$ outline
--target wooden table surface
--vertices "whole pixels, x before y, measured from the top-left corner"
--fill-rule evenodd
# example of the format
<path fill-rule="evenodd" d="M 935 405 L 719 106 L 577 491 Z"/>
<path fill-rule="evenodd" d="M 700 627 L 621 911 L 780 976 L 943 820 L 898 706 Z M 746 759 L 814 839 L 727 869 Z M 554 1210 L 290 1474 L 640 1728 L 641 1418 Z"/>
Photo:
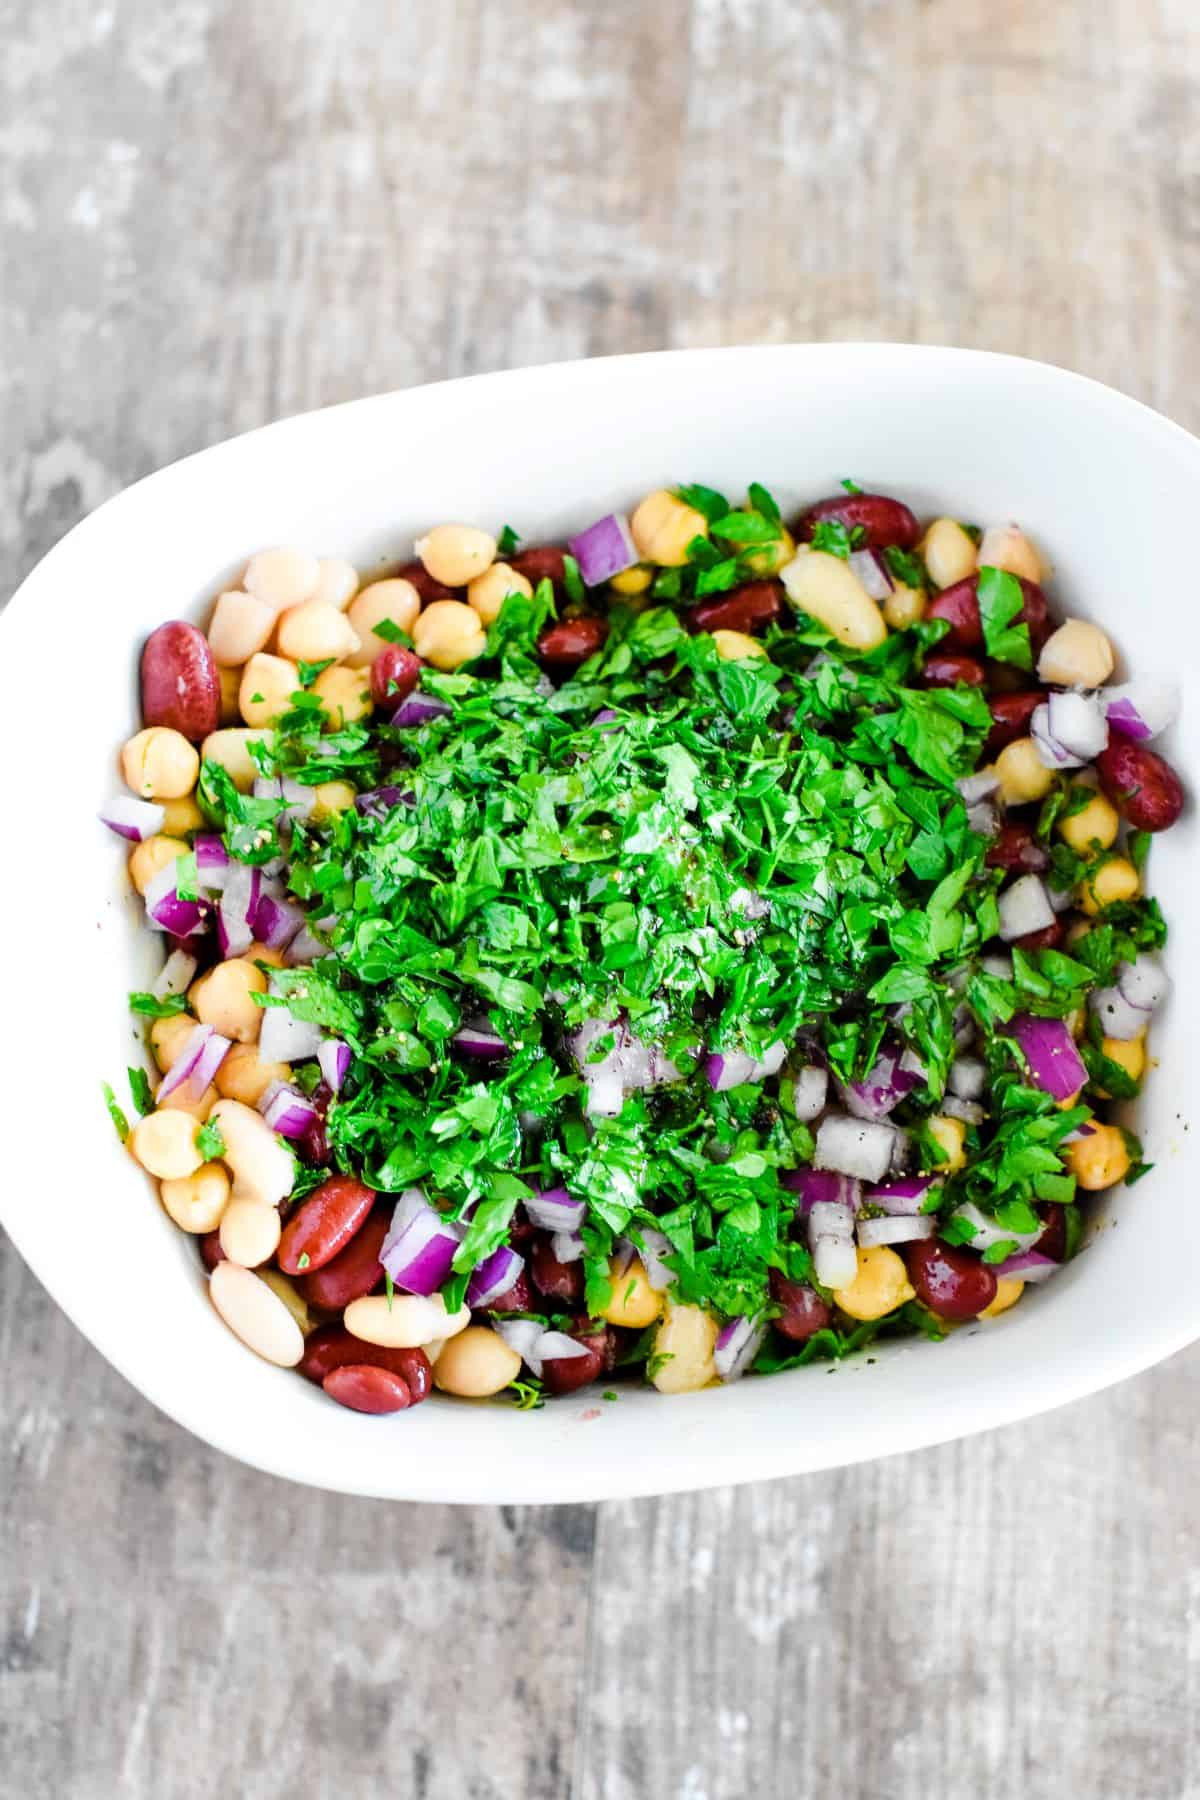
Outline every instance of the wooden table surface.
<path fill-rule="evenodd" d="M 464 371 L 670 345 L 864 337 L 955 342 L 1014 350 L 1093 373 L 1199 427 L 1200 9 L 1187 0 L 338 0 L 0 0 L 0 391 L 0 584 L 5 592 L 83 512 L 158 464 L 279 414 Z M 555 1510 L 414 1508 L 313 1495 L 224 1461 L 166 1421 L 98 1359 L 7 1249 L 0 1250 L 0 1792 L 43 1800 L 265 1800 L 386 1794 L 421 1800 L 800 1800 L 1195 1800 L 1200 1794 L 1200 1560 L 1195 1539 L 1200 1351 L 1074 1409 L 972 1441 L 851 1471 L 689 1498 Z"/>

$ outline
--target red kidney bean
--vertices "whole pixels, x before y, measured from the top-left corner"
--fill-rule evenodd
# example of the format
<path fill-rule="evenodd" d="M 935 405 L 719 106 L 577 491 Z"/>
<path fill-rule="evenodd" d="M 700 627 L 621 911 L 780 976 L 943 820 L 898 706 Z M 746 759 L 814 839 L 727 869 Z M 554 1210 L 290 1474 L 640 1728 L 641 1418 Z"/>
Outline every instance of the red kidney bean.
<path fill-rule="evenodd" d="M 513 1286 L 505 1293 L 492 1300 L 483 1310 L 490 1313 L 525 1312 L 537 1311 L 538 1307 L 534 1303 L 526 1272 L 522 1270 Z"/>
<path fill-rule="evenodd" d="M 1061 945 L 1065 932 L 1064 922 L 1060 919 L 1055 919 L 1051 924 L 1038 930 L 1024 934 L 1013 941 L 1014 946 L 1026 951 L 1053 948 L 1057 948 Z"/>
<path fill-rule="evenodd" d="M 1030 825 L 1018 821 L 1009 821 L 1002 825 L 990 845 L 985 858 L 987 866 L 1013 872 L 1040 873 L 1049 867 L 1050 857 L 1044 845 L 1037 840 Z"/>
<path fill-rule="evenodd" d="M 564 557 L 566 551 L 564 546 L 548 545 L 528 548 L 515 554 L 507 559 L 509 566 L 516 572 L 525 576 L 536 589 L 541 580 L 548 579 L 557 587 L 565 580 Z"/>
<path fill-rule="evenodd" d="M 347 1364 L 332 1370 L 325 1378 L 322 1384 L 325 1392 L 341 1405 L 360 1412 L 379 1415 L 395 1413 L 411 1406 L 411 1396 L 403 1378 L 377 1365 L 365 1364 Z"/>
<path fill-rule="evenodd" d="M 198 1240 L 199 1251 L 206 1269 L 210 1272 L 222 1261 L 226 1259 L 225 1254 L 221 1246 L 219 1230 L 214 1230 L 201 1236 Z"/>
<path fill-rule="evenodd" d="M 421 1349 L 377 1346 L 358 1339 L 340 1324 L 329 1324 L 311 1332 L 306 1340 L 304 1354 L 298 1366 L 300 1373 L 315 1383 L 322 1384 L 331 1371 L 344 1366 L 370 1365 L 387 1370 L 401 1378 L 409 1390 L 411 1404 L 415 1405 L 426 1398 L 432 1386 L 432 1369 L 427 1356 Z"/>
<path fill-rule="evenodd" d="M 509 1226 L 508 1240 L 514 1248 L 531 1243 L 539 1230 L 519 1206 Z"/>
<path fill-rule="evenodd" d="M 423 662 L 414 652 L 398 644 L 387 644 L 371 666 L 370 675 L 370 687 L 373 700 L 378 705 L 397 705 L 413 692 L 418 683 Z"/>
<path fill-rule="evenodd" d="M 167 621 L 150 634 L 143 649 L 140 670 L 142 713 L 145 726 L 166 726 L 197 743 L 217 729 L 220 722 L 221 692 L 218 672 L 209 645 L 197 628 L 183 620 Z"/>
<path fill-rule="evenodd" d="M 528 1267 L 534 1284 L 543 1296 L 560 1300 L 569 1306 L 577 1305 L 582 1300 L 584 1288 L 584 1276 L 582 1260 L 565 1264 L 555 1257 L 549 1236 L 539 1235 L 533 1242 Z"/>
<path fill-rule="evenodd" d="M 796 1342 L 805 1342 L 830 1323 L 831 1308 L 811 1287 L 785 1278 L 778 1270 L 772 1269 L 769 1273 L 769 1289 L 772 1299 L 781 1309 L 780 1315 L 773 1321 L 775 1327 L 782 1335 Z"/>
<path fill-rule="evenodd" d="M 575 1332 L 571 1334 L 586 1348 L 587 1354 L 579 1357 L 546 1359 L 543 1364 L 543 1376 L 546 1387 L 554 1394 L 574 1392 L 596 1380 L 611 1369 L 615 1346 L 610 1346 L 610 1333 L 602 1330 L 594 1333 Z"/>
<path fill-rule="evenodd" d="M 1001 695 L 993 698 L 988 702 L 993 724 L 983 748 L 983 759 L 991 761 L 1009 744 L 1028 734 L 1033 711 L 1044 701 L 1045 696 L 1041 691 L 1033 690 Z"/>
<path fill-rule="evenodd" d="M 701 602 L 691 609 L 686 621 L 691 629 L 700 632 L 714 632 L 720 629 L 750 634 L 780 617 L 783 611 L 783 590 L 780 582 L 764 580 L 746 584 L 719 598 Z"/>
<path fill-rule="evenodd" d="M 947 621 L 951 628 L 941 642 L 945 649 L 968 654 L 982 647 L 984 640 L 977 594 L 979 578 L 977 573 L 944 589 L 929 606 L 927 617 Z M 1025 601 L 1016 619 L 1028 626 L 1032 651 L 1035 658 L 1049 633 L 1048 605 L 1040 585 L 1018 577 Z"/>
<path fill-rule="evenodd" d="M 458 590 L 447 587 L 430 575 L 418 560 L 406 564 L 396 570 L 395 578 L 407 580 L 418 592 L 423 606 L 435 600 L 458 597 Z"/>
<path fill-rule="evenodd" d="M 286 1273 L 294 1275 L 321 1269 L 343 1249 L 365 1222 L 378 1198 L 376 1192 L 349 1176 L 335 1175 L 326 1180 L 302 1202 L 283 1230 L 277 1253 L 278 1266 Z"/>
<path fill-rule="evenodd" d="M 919 1299 L 930 1311 L 947 1320 L 963 1320 L 975 1317 L 989 1305 L 996 1295 L 997 1279 L 992 1269 L 962 1248 L 932 1238 L 905 1246 L 905 1259 L 910 1279 Z"/>
<path fill-rule="evenodd" d="M 1023 691 L 1029 679 L 1029 673 L 1018 668 L 1014 665 L 1002 663 L 989 659 L 985 660 L 986 683 L 989 695 L 1010 695 Z"/>
<path fill-rule="evenodd" d="M 537 649 L 542 661 L 557 670 L 574 670 L 598 651 L 608 635 L 608 619 L 590 615 L 581 615 L 561 621 L 544 629 L 538 640 Z"/>
<path fill-rule="evenodd" d="M 1097 759 L 1095 765 L 1105 792 L 1134 829 L 1156 832 L 1167 829 L 1179 818 L 1184 802 L 1183 788 L 1173 768 L 1159 755 L 1141 745 L 1115 737 Z"/>
<path fill-rule="evenodd" d="M 927 657 L 919 680 L 924 687 L 950 687 L 958 685 L 981 687 L 985 684 L 985 672 L 980 662 L 972 657 L 950 653 L 941 653 L 935 648 Z"/>
<path fill-rule="evenodd" d="M 379 1254 L 390 1227 L 393 1208 L 389 1203 L 374 1208 L 365 1222 L 343 1249 L 321 1268 L 309 1272 L 298 1279 L 297 1286 L 306 1303 L 319 1309 L 340 1312 L 355 1299 L 365 1296 L 384 1284 L 384 1273 L 379 1261 Z"/>
<path fill-rule="evenodd" d="M 844 494 L 821 500 L 809 508 L 801 517 L 795 529 L 796 538 L 805 541 L 811 539 L 817 524 L 823 521 L 837 520 L 849 530 L 860 527 L 866 535 L 860 540 L 863 548 L 880 548 L 891 546 L 910 549 L 916 545 L 920 536 L 920 525 L 908 506 L 893 498 L 875 493 Z"/>
<path fill-rule="evenodd" d="M 1067 1245 L 1066 1210 L 1064 1206 L 1048 1202 L 1039 1210 L 1046 1222 L 1043 1231 L 1032 1247 L 1041 1254 L 1060 1262 L 1065 1258 Z"/>

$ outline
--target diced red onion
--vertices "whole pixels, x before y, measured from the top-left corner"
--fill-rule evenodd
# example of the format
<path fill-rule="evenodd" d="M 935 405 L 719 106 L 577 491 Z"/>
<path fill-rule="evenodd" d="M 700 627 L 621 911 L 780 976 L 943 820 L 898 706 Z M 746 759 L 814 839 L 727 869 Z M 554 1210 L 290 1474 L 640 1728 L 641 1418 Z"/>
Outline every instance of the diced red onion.
<path fill-rule="evenodd" d="M 847 565 L 870 597 L 877 601 L 885 601 L 894 590 L 894 584 L 886 563 L 881 554 L 873 549 L 859 549 L 850 553 Z"/>
<path fill-rule="evenodd" d="M 160 1104 L 175 1091 L 185 1090 L 191 1099 L 199 1100 L 211 1084 L 222 1062 L 233 1045 L 230 1039 L 217 1033 L 211 1025 L 197 1024 L 190 1033 L 171 1068 L 164 1077 L 156 1093 L 156 1102 Z"/>
<path fill-rule="evenodd" d="M 558 1262 L 567 1264 L 581 1260 L 584 1252 L 584 1241 L 581 1233 L 573 1231 L 554 1232 L 551 1242 L 552 1253 Z"/>
<path fill-rule="evenodd" d="M 598 711 L 591 722 L 593 728 L 598 729 L 607 734 L 620 728 L 620 722 L 618 713 L 610 708 L 605 708 Z"/>
<path fill-rule="evenodd" d="M 642 1259 L 650 1287 L 656 1291 L 665 1291 L 676 1279 L 675 1272 L 667 1266 L 664 1258 L 672 1253 L 673 1246 L 665 1234 L 654 1228 L 638 1225 L 637 1229 L 642 1242 Z"/>
<path fill-rule="evenodd" d="M 283 1083 L 274 1094 L 267 1106 L 262 1109 L 264 1120 L 272 1130 L 289 1139 L 302 1138 L 318 1116 L 318 1110 L 306 1096 L 289 1084 Z"/>
<path fill-rule="evenodd" d="M 265 1062 L 291 1062 L 316 1056 L 322 1043 L 322 1028 L 313 1022 L 296 1019 L 287 1006 L 272 1006 L 265 1009 L 258 1045 L 259 1058 Z"/>
<path fill-rule="evenodd" d="M 199 885 L 207 892 L 214 893 L 222 892 L 235 865 L 220 836 L 213 832 L 198 833 L 193 844 Z"/>
<path fill-rule="evenodd" d="M 865 1194 L 865 1202 L 868 1206 L 880 1209 L 892 1216 L 911 1216 L 919 1214 L 931 1189 L 938 1184 L 937 1176 L 917 1176 L 902 1178 L 882 1186 L 871 1187 Z"/>
<path fill-rule="evenodd" d="M 318 1048 L 317 1059 L 323 1080 L 333 1094 L 339 1093 L 348 1073 L 351 1062 L 351 1051 L 349 1045 L 339 1039 L 325 1039 Z"/>
<path fill-rule="evenodd" d="M 455 1222 L 444 1220 L 421 1195 L 419 1208 L 411 1205 L 412 1190 L 399 1201 L 392 1227 L 380 1251 L 380 1261 L 396 1285 L 411 1293 L 429 1295 L 439 1289 L 447 1278 L 463 1235 L 463 1227 Z M 408 1218 L 398 1232 L 396 1222 L 398 1216 Z M 407 1214 L 400 1211 L 407 1206 Z"/>
<path fill-rule="evenodd" d="M 1030 734 L 1040 761 L 1044 766 L 1053 770 L 1073 769 L 1082 766 L 1085 759 L 1076 756 L 1050 734 L 1048 703 L 1042 703 L 1033 712 L 1030 719 Z"/>
<path fill-rule="evenodd" d="M 585 1356 L 589 1353 L 588 1346 L 565 1333 L 553 1330 L 542 1331 L 537 1343 L 536 1352 L 539 1363 L 543 1364 L 549 1361 L 572 1360 Z"/>
<path fill-rule="evenodd" d="M 818 1117 L 825 1105 L 828 1087 L 828 1072 L 824 1067 L 811 1065 L 799 1069 L 793 1077 L 793 1109 L 795 1117 L 802 1122 L 808 1122 Z"/>
<path fill-rule="evenodd" d="M 979 967 L 981 971 L 999 979 L 1012 982 L 1013 976 L 1013 965 L 1011 955 L 990 954 L 980 959 Z"/>
<path fill-rule="evenodd" d="M 978 1100 L 985 1091 L 987 1072 L 985 1063 L 977 1058 L 957 1057 L 949 1069 L 948 1084 L 951 1094 L 967 1100 Z"/>
<path fill-rule="evenodd" d="M 860 1082 L 838 1085 L 847 1110 L 856 1118 L 869 1121 L 884 1120 L 906 1095 L 921 1084 L 923 1078 L 910 1068 L 904 1069 L 895 1049 L 882 1050 L 873 1067 Z"/>
<path fill-rule="evenodd" d="M 724 1092 L 741 1085 L 761 1082 L 777 1072 L 782 1065 L 786 1055 L 786 1045 L 779 1041 L 765 1048 L 761 1059 L 744 1052 L 716 1052 L 709 1055 L 705 1064 L 705 1074 L 714 1092 Z"/>
<path fill-rule="evenodd" d="M 960 778 L 955 785 L 965 805 L 969 807 L 979 802 L 992 798 L 1000 788 L 1000 778 L 990 769 L 985 769 L 967 777 Z"/>
<path fill-rule="evenodd" d="M 151 880 L 145 889 L 144 899 L 148 921 L 155 927 L 178 937 L 187 937 L 203 929 L 205 923 L 203 907 L 200 903 L 182 899 L 177 892 L 177 862 L 167 863 Z"/>
<path fill-rule="evenodd" d="M 1117 986 L 1092 990 L 1088 997 L 1089 1006 L 1099 1019 L 1106 1037 L 1124 1042 L 1135 1040 L 1147 1029 L 1151 1018 L 1151 1010 L 1133 1005 Z"/>
<path fill-rule="evenodd" d="M 356 809 L 362 816 L 380 820 L 399 805 L 414 806 L 416 802 L 415 796 L 410 790 L 395 784 L 389 784 L 361 792 L 356 796 L 354 804 Z"/>
<path fill-rule="evenodd" d="M 1041 1018 L 1023 1014 L 1015 1016 L 1008 1028 L 1024 1056 L 1032 1083 L 1057 1100 L 1073 1098 L 1086 1083 L 1087 1073 L 1067 1025 L 1062 1019 Z"/>
<path fill-rule="evenodd" d="M 255 939 L 251 921 L 259 899 L 261 877 L 258 868 L 238 862 L 228 875 L 217 908 L 217 935 L 222 954 L 227 959 L 242 956 Z"/>
<path fill-rule="evenodd" d="M 1059 1262 L 1035 1250 L 1027 1250 L 1016 1254 L 999 1264 L 992 1266 L 992 1273 L 999 1279 L 1010 1279 L 1017 1278 L 1033 1283 L 1044 1281 L 1057 1273 L 1062 1266 Z"/>
<path fill-rule="evenodd" d="M 831 1113 L 823 1120 L 817 1131 L 814 1162 L 817 1169 L 834 1170 L 868 1181 L 880 1181 L 888 1169 L 896 1139 L 895 1129 L 889 1125 Z"/>
<path fill-rule="evenodd" d="M 587 1090 L 587 1111 L 593 1115 L 614 1117 L 620 1114 L 626 1091 L 644 1091 L 682 1079 L 681 1072 L 673 1061 L 635 1035 L 624 1021 L 585 1020 L 567 1043 L 583 1077 Z M 600 1061 L 588 1062 L 588 1053 L 592 1045 L 611 1032 L 613 1046 Z"/>
<path fill-rule="evenodd" d="M 816 1281 L 826 1288 L 840 1288 L 853 1282 L 857 1272 L 857 1255 L 853 1236 L 854 1216 L 849 1208 L 834 1202 L 816 1202 L 810 1209 L 808 1219 L 808 1241 L 812 1252 Z"/>
<path fill-rule="evenodd" d="M 1053 912 L 1057 915 L 1069 909 L 1074 904 L 1074 893 L 1069 889 L 1057 888 L 1048 882 L 1046 888 L 1047 898 Z"/>
<path fill-rule="evenodd" d="M 452 1035 L 451 1042 L 465 1054 L 480 1060 L 490 1060 L 506 1056 L 509 1052 L 510 1047 L 503 1038 L 489 1028 L 486 1019 L 474 1019 L 468 1021 Z"/>
<path fill-rule="evenodd" d="M 948 1094 L 942 1100 L 941 1109 L 944 1114 L 958 1119 L 969 1125 L 981 1125 L 986 1117 L 985 1107 L 977 1102 L 964 1100 L 952 1094 Z"/>
<path fill-rule="evenodd" d="M 541 1359 L 538 1353 L 538 1346 L 543 1336 L 547 1335 L 541 1324 L 535 1320 L 505 1318 L 495 1321 L 494 1329 L 507 1345 L 516 1352 L 534 1375 L 540 1379 L 543 1371 Z"/>
<path fill-rule="evenodd" d="M 413 728 L 421 726 L 436 718 L 449 716 L 453 710 L 447 703 L 431 694 L 426 694 L 417 690 L 407 696 L 391 715 L 390 724 L 400 728 Z"/>
<path fill-rule="evenodd" d="M 626 516 L 619 514 L 610 514 L 598 520 L 584 531 L 568 540 L 568 548 L 578 564 L 580 575 L 585 586 L 596 587 L 637 564 L 640 559 Z"/>
<path fill-rule="evenodd" d="M 571 1196 L 564 1186 L 548 1190 L 544 1190 L 526 1199 L 524 1203 L 526 1214 L 539 1228 L 553 1232 L 580 1231 L 586 1217 L 587 1205 L 585 1201 Z"/>
<path fill-rule="evenodd" d="M 1125 737 L 1137 742 L 1150 741 L 1173 723 L 1179 711 L 1180 691 L 1177 682 L 1134 682 L 1101 690 L 1098 696 L 1104 706 L 1110 728 Z"/>
<path fill-rule="evenodd" d="M 1036 874 L 1027 874 L 1019 877 L 1000 893 L 997 899 L 999 919 L 999 937 L 1006 942 L 1012 942 L 1030 933 L 1040 931 L 1053 924 L 1056 916 L 1050 904 L 1044 882 Z"/>
<path fill-rule="evenodd" d="M 106 804 L 99 817 L 108 828 L 129 842 L 141 842 L 161 832 L 165 821 L 165 810 L 162 805 L 130 795 L 121 794 L 115 796 Z"/>
<path fill-rule="evenodd" d="M 938 1220 L 932 1215 L 897 1216 L 859 1220 L 857 1231 L 858 1244 L 863 1248 L 900 1244 L 927 1239 L 935 1234 Z"/>
<path fill-rule="evenodd" d="M 857 1180 L 837 1172 L 808 1168 L 780 1171 L 779 1180 L 784 1188 L 798 1195 L 796 1211 L 798 1217 L 805 1218 L 814 1203 L 826 1202 L 844 1205 L 856 1214 L 861 1204 L 861 1185 Z"/>
<path fill-rule="evenodd" d="M 288 966 L 305 966 L 330 953 L 329 946 L 316 937 L 308 926 L 304 926 L 285 948 L 285 960 Z"/>
<path fill-rule="evenodd" d="M 284 777 L 272 778 L 260 777 L 255 780 L 253 790 L 255 797 L 282 800 L 290 813 L 294 813 L 299 819 L 308 819 L 318 805 L 315 787 Z"/>
<path fill-rule="evenodd" d="M 280 885 L 272 880 L 260 880 L 257 902 L 249 922 L 255 940 L 272 949 L 284 949 L 296 936 L 305 923 L 305 915 L 298 905 L 288 899 Z"/>
<path fill-rule="evenodd" d="M 982 1252 L 999 1243 L 1014 1242 L 1022 1249 L 1031 1248 L 1045 1229 L 1043 1222 L 1039 1220 L 1033 1229 L 1024 1233 L 1003 1227 L 995 1218 L 987 1214 L 974 1202 L 967 1202 L 956 1207 L 951 1216 L 962 1220 L 973 1229 L 968 1246 L 973 1250 Z"/>
<path fill-rule="evenodd" d="M 743 1314 L 729 1320 L 719 1331 L 713 1353 L 714 1366 L 720 1379 L 725 1382 L 731 1382 L 741 1378 L 753 1362 L 763 1342 L 765 1327 L 762 1323 Z"/>
<path fill-rule="evenodd" d="M 1124 997 L 1132 1006 L 1152 1011 L 1165 999 L 1170 990 L 1170 979 L 1152 957 L 1143 952 L 1138 955 L 1133 962 L 1119 965 L 1117 972 L 1117 986 Z"/>
<path fill-rule="evenodd" d="M 758 920 L 769 916 L 771 911 L 771 901 L 764 895 L 748 887 L 739 887 L 729 896 L 729 908 L 750 920 Z"/>
<path fill-rule="evenodd" d="M 1053 740 L 1085 763 L 1093 761 L 1107 746 L 1109 735 L 1104 703 L 1098 693 L 1087 694 L 1068 690 L 1051 692 L 1048 702 L 1048 733 Z"/>
<path fill-rule="evenodd" d="M 477 1265 L 471 1277 L 466 1293 L 466 1305 L 472 1309 L 485 1308 L 509 1291 L 514 1286 L 524 1267 L 524 1259 L 508 1245 L 501 1245 Z"/>
<path fill-rule="evenodd" d="M 184 949 L 177 948 L 172 950 L 150 990 L 156 998 L 162 999 L 184 993 L 194 977 L 198 964 L 197 959 Z"/>

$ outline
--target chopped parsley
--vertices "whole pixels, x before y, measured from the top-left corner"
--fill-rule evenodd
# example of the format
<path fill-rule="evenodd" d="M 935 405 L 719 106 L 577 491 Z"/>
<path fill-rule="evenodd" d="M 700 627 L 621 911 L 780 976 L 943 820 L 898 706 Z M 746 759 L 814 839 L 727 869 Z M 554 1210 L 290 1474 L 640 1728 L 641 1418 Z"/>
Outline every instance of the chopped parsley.
<path fill-rule="evenodd" d="M 201 1125 L 196 1135 L 196 1144 L 205 1162 L 221 1158 L 225 1154 L 226 1148 L 218 1123 L 208 1120 Z"/>
<path fill-rule="evenodd" d="M 113 1089 L 109 1083 L 101 1083 L 102 1091 L 108 1112 L 118 1136 L 123 1144 L 129 1139 L 130 1129 L 127 1117 L 118 1104 Z"/>
<path fill-rule="evenodd" d="M 136 991 L 129 994 L 129 1010 L 139 1015 L 153 1019 L 163 1019 L 182 1015 L 188 1011 L 188 1002 L 186 994 L 169 995 L 161 998 L 148 992 Z"/>
<path fill-rule="evenodd" d="M 1034 666 L 1028 625 L 1018 620 L 1024 606 L 1024 597 L 1019 578 L 1006 571 L 986 566 L 979 571 L 977 594 L 986 651 L 990 657 L 1028 671 Z"/>

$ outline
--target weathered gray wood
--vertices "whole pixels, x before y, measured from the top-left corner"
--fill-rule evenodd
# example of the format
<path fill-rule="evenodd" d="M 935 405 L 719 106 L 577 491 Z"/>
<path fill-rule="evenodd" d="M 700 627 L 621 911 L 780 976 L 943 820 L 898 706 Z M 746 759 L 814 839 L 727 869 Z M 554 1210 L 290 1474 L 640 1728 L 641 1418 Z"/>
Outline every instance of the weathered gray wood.
<path fill-rule="evenodd" d="M 757 339 L 908 336 L 1018 350 L 1082 368 L 1200 424 L 1193 300 L 1200 274 L 1200 14 L 1183 0 L 876 0 L 457 0 L 344 0 L 0 0 L 0 593 L 83 512 L 149 468 L 274 415 L 447 373 L 635 348 Z M 0 1506 L 0 1791 L 73 1800 L 404 1794 L 418 1800 L 729 1800 L 826 1792 L 867 1800 L 1200 1800 L 1200 1560 L 1193 1539 L 1199 1353 L 1065 1414 L 973 1442 L 840 1475 L 658 1503 L 519 1514 L 388 1507 L 296 1491 L 218 1459 L 158 1416 L 98 1360 L 6 1249 L 0 1252 Z"/>

